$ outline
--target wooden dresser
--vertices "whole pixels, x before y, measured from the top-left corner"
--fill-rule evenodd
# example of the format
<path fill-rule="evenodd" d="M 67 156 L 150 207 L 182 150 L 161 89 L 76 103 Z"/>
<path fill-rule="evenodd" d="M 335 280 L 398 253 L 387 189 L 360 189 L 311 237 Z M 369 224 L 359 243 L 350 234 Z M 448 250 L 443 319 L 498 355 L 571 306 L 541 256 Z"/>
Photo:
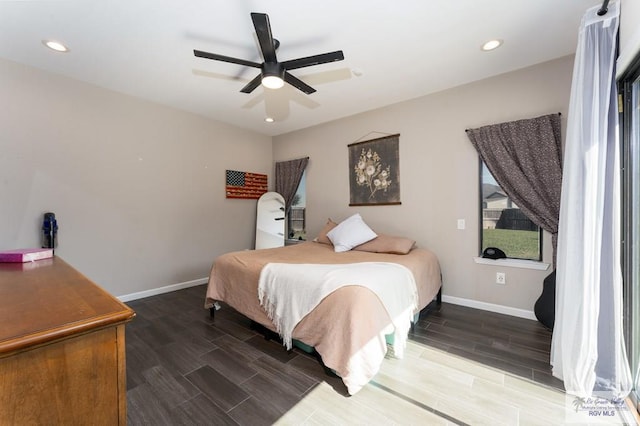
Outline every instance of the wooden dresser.
<path fill-rule="evenodd" d="M 55 257 L 23 264 L 0 263 L 0 425 L 24 425 L 28 424 L 71 425 L 87 424 L 100 425 L 126 425 L 125 324 L 135 316 L 132 310 L 85 277 L 61 259 Z"/>

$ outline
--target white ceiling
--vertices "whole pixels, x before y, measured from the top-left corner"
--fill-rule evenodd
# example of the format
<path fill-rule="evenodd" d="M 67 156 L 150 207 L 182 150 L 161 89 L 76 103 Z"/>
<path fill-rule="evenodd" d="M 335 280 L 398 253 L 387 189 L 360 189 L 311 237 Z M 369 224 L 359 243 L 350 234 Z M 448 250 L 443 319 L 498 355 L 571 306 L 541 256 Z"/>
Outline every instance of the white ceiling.
<path fill-rule="evenodd" d="M 579 23 L 586 9 L 599 3 L 594 0 L 405 0 L 401 1 L 381 0 L 270 0 L 74 0 L 14 1 L 0 0 L 0 57 L 53 72 L 113 90 L 174 107 L 269 135 L 277 135 L 413 98 L 570 54 L 575 51 Z M 306 95 L 288 85 L 276 91 L 259 86 L 252 94 L 240 93 L 240 89 L 258 73 L 258 69 L 194 57 L 193 48 L 262 63 L 250 12 L 269 14 L 273 36 L 282 42 L 276 54 L 281 61 L 343 49 L 345 60 L 291 71 L 294 75 L 317 89 L 317 93 Z M 45 39 L 56 39 L 68 45 L 70 52 L 62 54 L 46 49 L 41 42 Z M 480 45 L 492 38 L 504 39 L 504 46 L 492 52 L 481 52 Z M 275 118 L 275 123 L 264 123 L 266 115 Z"/>

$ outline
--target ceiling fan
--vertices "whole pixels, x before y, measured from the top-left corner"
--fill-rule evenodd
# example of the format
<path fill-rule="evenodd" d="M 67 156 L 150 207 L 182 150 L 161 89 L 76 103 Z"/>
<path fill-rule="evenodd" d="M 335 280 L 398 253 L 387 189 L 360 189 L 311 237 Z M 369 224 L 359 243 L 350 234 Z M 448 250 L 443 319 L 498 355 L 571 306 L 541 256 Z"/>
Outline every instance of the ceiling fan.
<path fill-rule="evenodd" d="M 194 49 L 194 55 L 198 57 L 232 63 L 261 69 L 260 73 L 240 90 L 244 93 L 250 93 L 261 84 L 267 88 L 276 89 L 282 87 L 286 82 L 307 94 L 313 94 L 316 90 L 288 72 L 290 70 L 337 61 L 344 60 L 343 51 L 336 51 L 287 61 L 279 62 L 276 57 L 276 50 L 280 43 L 272 37 L 268 15 L 260 13 L 251 13 L 252 19 L 264 61 L 260 63 L 202 51 Z"/>

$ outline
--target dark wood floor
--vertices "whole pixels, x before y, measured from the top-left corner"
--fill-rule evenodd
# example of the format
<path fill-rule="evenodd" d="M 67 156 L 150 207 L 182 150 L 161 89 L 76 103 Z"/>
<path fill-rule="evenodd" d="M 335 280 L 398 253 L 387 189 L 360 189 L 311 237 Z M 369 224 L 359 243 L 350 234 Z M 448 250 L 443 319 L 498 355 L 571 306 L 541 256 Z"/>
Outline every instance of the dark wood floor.
<path fill-rule="evenodd" d="M 251 328 L 247 318 L 226 307 L 218 312 L 214 321 L 203 307 L 206 285 L 186 289 L 127 303 L 136 311 L 137 316 L 127 327 L 127 385 L 128 419 L 130 425 L 172 425 L 181 424 L 252 425 L 271 424 L 302 399 L 306 393 L 323 381 L 345 396 L 346 391 L 340 379 L 328 377 L 315 358 L 297 349 L 289 353 L 277 342 L 266 340 Z M 562 388 L 562 383 L 550 376 L 549 357 L 551 333 L 537 322 L 444 303 L 433 307 L 427 315 L 423 315 L 409 337 L 413 340 L 546 385 Z"/>

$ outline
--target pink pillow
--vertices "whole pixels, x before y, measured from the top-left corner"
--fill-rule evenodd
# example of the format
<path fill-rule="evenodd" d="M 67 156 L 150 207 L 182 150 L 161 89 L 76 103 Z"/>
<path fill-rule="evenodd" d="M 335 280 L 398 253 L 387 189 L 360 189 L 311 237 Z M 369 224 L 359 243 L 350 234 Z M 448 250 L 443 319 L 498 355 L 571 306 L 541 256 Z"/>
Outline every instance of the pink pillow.
<path fill-rule="evenodd" d="M 332 243 L 327 236 L 327 233 L 337 226 L 337 223 L 333 222 L 331 218 L 329 218 L 323 229 L 320 232 L 314 241 L 321 243 L 326 244 L 332 245 Z"/>
<path fill-rule="evenodd" d="M 376 238 L 355 247 L 351 250 L 379 253 L 400 254 L 404 255 L 410 252 L 415 247 L 415 241 L 408 238 L 393 236 L 383 234 L 379 234 Z"/>

